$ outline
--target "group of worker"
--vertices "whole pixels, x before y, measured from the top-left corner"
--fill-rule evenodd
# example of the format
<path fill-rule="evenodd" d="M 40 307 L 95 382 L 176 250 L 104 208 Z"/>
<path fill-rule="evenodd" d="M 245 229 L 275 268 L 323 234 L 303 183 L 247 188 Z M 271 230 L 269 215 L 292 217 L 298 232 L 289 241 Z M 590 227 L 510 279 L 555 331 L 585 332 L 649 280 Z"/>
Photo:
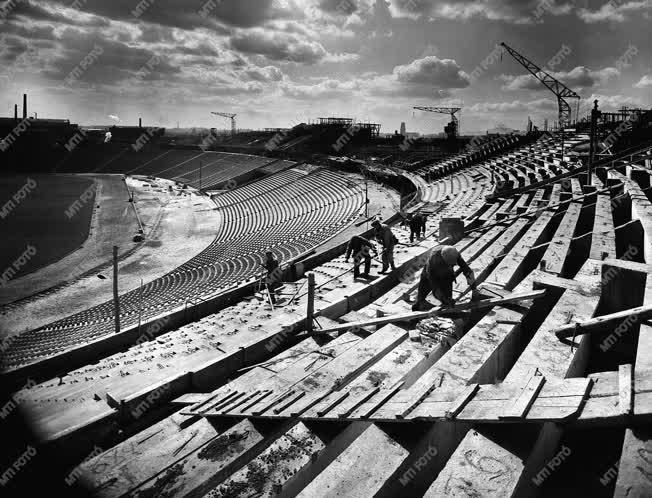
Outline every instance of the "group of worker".
<path fill-rule="evenodd" d="M 448 245 L 438 245 L 432 249 L 420 277 L 416 301 L 412 307 L 413 311 L 424 311 L 431 307 L 426 298 L 431 291 L 434 297 L 446 306 L 454 306 L 454 301 L 452 297 L 453 284 L 455 280 L 455 266 L 459 266 L 462 274 L 466 277 L 469 286 L 475 286 L 475 278 L 474 273 L 454 246 Z M 379 255 L 373 242 L 361 235 L 355 235 L 350 240 L 347 246 L 345 257 L 347 263 L 353 255 L 353 279 L 370 278 L 372 252 L 375 257 Z M 399 242 L 389 226 L 376 219 L 372 224 L 374 237 L 382 247 L 382 267 L 381 274 L 385 274 L 389 269 L 396 270 L 394 259 L 394 248 Z M 266 259 L 264 266 L 267 271 L 266 284 L 272 304 L 275 304 L 274 294 L 276 289 L 281 286 L 281 275 L 279 263 L 272 252 L 267 252 Z M 411 231 L 411 242 L 416 234 L 418 238 L 421 233 L 425 234 L 425 217 L 418 214 L 407 218 L 407 222 Z M 364 272 L 360 275 L 360 267 L 364 263 Z"/>

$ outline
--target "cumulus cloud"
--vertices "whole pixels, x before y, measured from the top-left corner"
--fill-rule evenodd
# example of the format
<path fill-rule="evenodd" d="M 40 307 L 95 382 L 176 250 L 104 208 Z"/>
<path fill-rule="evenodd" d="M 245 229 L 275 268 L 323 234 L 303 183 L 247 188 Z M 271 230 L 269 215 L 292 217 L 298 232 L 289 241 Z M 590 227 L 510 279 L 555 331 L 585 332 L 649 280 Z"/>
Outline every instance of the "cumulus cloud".
<path fill-rule="evenodd" d="M 360 88 L 359 83 L 355 81 L 343 82 L 332 79 L 326 79 L 317 84 L 309 85 L 301 85 L 290 82 L 281 85 L 281 89 L 284 95 L 291 98 L 301 100 L 310 100 L 320 98 L 333 98 L 350 96 L 353 91 Z"/>
<path fill-rule="evenodd" d="M 416 60 L 409 64 L 395 67 L 393 73 L 398 81 L 404 83 L 425 84 L 447 89 L 448 88 L 463 88 L 469 86 L 470 82 L 469 77 L 464 71 L 462 71 L 456 61 L 451 59 L 440 59 L 436 56 L 432 55 Z"/>
<path fill-rule="evenodd" d="M 270 60 L 279 61 L 288 61 L 306 64 L 315 64 L 327 56 L 327 52 L 322 45 L 318 42 L 302 38 L 292 33 L 274 32 L 256 28 L 251 30 L 243 31 L 236 34 L 230 39 L 230 47 L 242 53 L 264 56 Z"/>
<path fill-rule="evenodd" d="M 578 66 L 570 71 L 554 72 L 550 72 L 551 75 L 566 85 L 571 88 L 589 88 L 603 85 L 620 75 L 620 71 L 613 67 L 607 67 L 596 71 L 592 71 L 583 66 Z M 526 75 L 500 75 L 499 79 L 505 83 L 501 89 L 512 91 L 521 90 L 547 90 L 534 76 L 528 74 Z"/>
<path fill-rule="evenodd" d="M 244 79 L 262 82 L 266 82 L 281 81 L 283 78 L 283 74 L 281 70 L 273 66 L 269 66 L 265 67 L 252 67 L 243 72 Z"/>
<path fill-rule="evenodd" d="M 642 12 L 649 11 L 652 7 L 652 0 L 633 0 L 635 1 L 613 2 L 608 2 L 601 5 L 599 9 L 595 10 L 591 10 L 584 8 L 578 10 L 578 17 L 588 24 L 604 22 L 619 22 L 621 23 Z"/>
<path fill-rule="evenodd" d="M 217 23 L 237 27 L 248 27 L 259 26 L 274 18 L 278 11 L 273 7 L 274 0 L 201 0 L 196 3 L 185 0 L 158 0 L 147 3 L 151 6 L 146 8 L 136 17 L 133 13 L 140 2 L 133 0 L 83 0 L 78 11 L 93 14 L 114 20 L 139 21 L 153 23 L 185 29 L 193 29 L 199 27 L 211 27 Z M 68 0 L 40 0 L 40 4 L 56 6 L 59 10 L 63 7 L 68 8 L 72 2 Z M 64 14 L 69 15 L 68 11 L 73 9 L 67 9 Z M 30 0 L 31 5 L 35 0 Z"/>
<path fill-rule="evenodd" d="M 652 87 L 652 75 L 645 75 L 633 86 L 636 88 L 648 88 Z"/>
<path fill-rule="evenodd" d="M 507 113 L 543 111 L 548 111 L 557 110 L 557 103 L 551 99 L 536 99 L 538 100 L 527 101 L 515 100 L 511 102 L 487 102 L 477 103 L 464 109 L 473 113 Z"/>
<path fill-rule="evenodd" d="M 545 15 L 565 15 L 572 11 L 572 5 L 570 1 L 560 0 L 549 0 L 545 2 L 537 0 L 391 0 L 391 11 L 394 16 L 415 18 L 423 16 L 431 18 L 440 18 L 458 20 L 468 20 L 472 18 L 483 18 L 491 20 L 511 22 L 521 24 L 539 22 Z"/>

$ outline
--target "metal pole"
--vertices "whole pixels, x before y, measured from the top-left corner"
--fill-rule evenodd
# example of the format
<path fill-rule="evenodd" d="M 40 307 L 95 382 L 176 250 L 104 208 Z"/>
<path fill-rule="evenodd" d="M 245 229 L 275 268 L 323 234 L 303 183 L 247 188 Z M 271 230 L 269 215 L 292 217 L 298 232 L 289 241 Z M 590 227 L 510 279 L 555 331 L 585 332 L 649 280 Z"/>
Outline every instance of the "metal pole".
<path fill-rule="evenodd" d="M 592 185 L 592 174 L 595 151 L 597 144 L 597 120 L 599 111 L 598 110 L 598 101 L 597 98 L 594 102 L 594 107 L 591 111 L 590 139 L 589 159 L 587 171 L 587 183 L 589 186 Z"/>
<path fill-rule="evenodd" d="M 315 276 L 313 272 L 309 272 L 307 276 L 308 278 L 308 295 L 307 308 L 306 329 L 310 332 L 312 332 L 313 328 L 314 309 L 315 291 Z"/>
<path fill-rule="evenodd" d="M 118 246 L 113 246 L 113 289 L 114 305 L 115 327 L 115 332 L 118 333 L 120 332 L 120 308 L 118 290 Z"/>
<path fill-rule="evenodd" d="M 202 160 L 200 160 L 199 177 L 199 190 L 201 194 L 202 186 L 202 168 L 203 164 Z"/>
<path fill-rule="evenodd" d="M 369 201 L 368 192 L 368 180 L 365 176 L 365 217 L 368 218 Z"/>
<path fill-rule="evenodd" d="M 562 125 L 561 130 L 561 136 L 562 140 L 561 147 L 561 153 L 562 157 L 561 162 L 562 163 L 561 165 L 563 168 L 565 161 L 564 162 L 565 147 L 565 143 L 564 128 Z"/>
<path fill-rule="evenodd" d="M 142 316 L 142 296 L 143 280 L 141 277 L 140 281 L 139 296 L 139 309 L 138 330 L 139 335 L 140 333 L 141 324 Z"/>

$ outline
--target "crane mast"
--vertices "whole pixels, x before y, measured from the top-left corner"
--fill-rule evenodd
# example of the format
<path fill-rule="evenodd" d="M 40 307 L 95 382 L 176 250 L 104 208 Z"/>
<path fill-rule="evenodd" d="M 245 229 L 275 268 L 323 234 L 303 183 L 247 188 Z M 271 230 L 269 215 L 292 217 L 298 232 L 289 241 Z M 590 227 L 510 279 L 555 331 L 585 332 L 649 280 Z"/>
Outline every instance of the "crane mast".
<path fill-rule="evenodd" d="M 559 124 L 561 128 L 571 125 L 572 121 L 572 108 L 566 99 L 578 99 L 578 104 L 581 97 L 575 92 L 562 83 L 521 54 L 503 42 L 501 46 L 505 48 L 510 55 L 557 97 L 559 110 Z"/>
<path fill-rule="evenodd" d="M 231 121 L 231 135 L 235 137 L 236 131 L 236 122 L 235 117 L 236 119 L 237 114 L 233 114 L 220 112 L 212 112 L 212 114 L 230 119 Z"/>

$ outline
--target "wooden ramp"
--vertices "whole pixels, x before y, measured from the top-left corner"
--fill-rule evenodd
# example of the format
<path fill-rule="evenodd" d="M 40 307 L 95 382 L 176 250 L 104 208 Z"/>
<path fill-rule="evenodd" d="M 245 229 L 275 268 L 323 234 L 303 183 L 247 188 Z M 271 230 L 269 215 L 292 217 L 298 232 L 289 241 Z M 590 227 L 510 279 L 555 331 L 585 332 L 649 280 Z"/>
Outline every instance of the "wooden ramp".
<path fill-rule="evenodd" d="M 623 365 L 620 371 L 597 374 L 596 378 L 546 379 L 543 375 L 533 374 L 522 383 L 470 384 L 463 389 L 439 389 L 437 383 L 427 388 L 421 397 L 415 397 L 411 390 L 401 389 L 401 384 L 385 389 L 373 389 L 361 392 L 355 389 L 328 390 L 309 393 L 300 389 L 291 389 L 281 392 L 270 390 L 232 391 L 218 395 L 182 411 L 186 415 L 200 415 L 207 418 L 225 417 L 259 419 L 288 419 L 306 421 L 352 422 L 356 421 L 404 423 L 414 421 L 451 421 L 478 424 L 515 424 L 552 422 L 577 426 L 600 426 L 619 425 L 648 419 L 652 414 L 652 370 L 640 372 L 633 378 L 631 365 Z"/>

